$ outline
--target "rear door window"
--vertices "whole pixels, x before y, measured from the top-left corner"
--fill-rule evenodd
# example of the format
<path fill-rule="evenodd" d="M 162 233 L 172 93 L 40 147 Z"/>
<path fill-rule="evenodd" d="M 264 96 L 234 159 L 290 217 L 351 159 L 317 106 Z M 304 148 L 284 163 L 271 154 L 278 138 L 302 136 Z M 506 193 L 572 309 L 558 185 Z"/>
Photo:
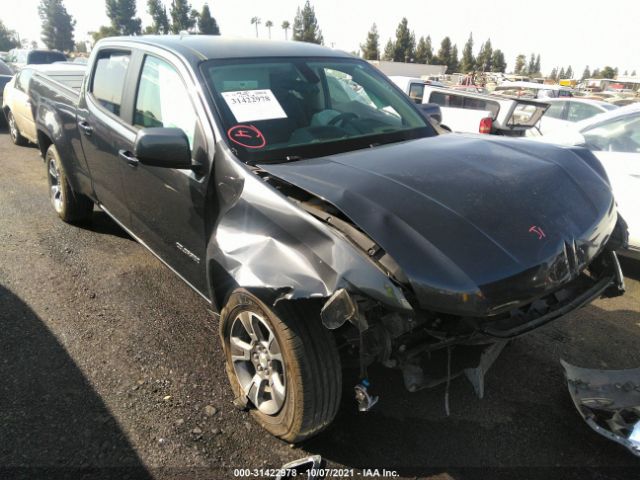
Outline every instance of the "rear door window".
<path fill-rule="evenodd" d="M 546 112 L 544 116 L 557 119 L 564 119 L 565 115 L 564 114 L 564 108 L 567 102 L 553 102 Z"/>
<path fill-rule="evenodd" d="M 600 109 L 592 105 L 576 102 L 569 102 L 569 106 L 567 115 L 567 119 L 571 122 L 577 122 L 591 117 L 600 113 L 602 113 Z"/>
<path fill-rule="evenodd" d="M 28 93 L 28 89 L 29 85 L 33 72 L 31 69 L 23 69 L 18 75 L 16 79 L 16 88 L 24 93 Z"/>
<path fill-rule="evenodd" d="M 115 115 L 119 116 L 122 102 L 123 90 L 131 56 L 130 52 L 114 51 L 104 51 L 99 54 L 94 71 L 91 88 L 91 93 L 97 102 L 105 109 Z"/>

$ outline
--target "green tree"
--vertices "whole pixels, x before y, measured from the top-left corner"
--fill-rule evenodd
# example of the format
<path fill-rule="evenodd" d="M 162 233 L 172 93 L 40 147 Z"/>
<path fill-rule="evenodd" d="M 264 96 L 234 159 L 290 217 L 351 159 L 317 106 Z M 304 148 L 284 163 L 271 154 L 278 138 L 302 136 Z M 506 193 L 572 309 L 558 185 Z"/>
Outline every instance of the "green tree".
<path fill-rule="evenodd" d="M 141 22 L 140 18 L 135 17 L 136 13 L 136 4 L 135 0 L 106 0 L 106 5 L 107 15 L 111 21 L 111 26 L 113 30 L 122 35 L 137 35 L 141 33 Z"/>
<path fill-rule="evenodd" d="M 20 43 L 17 38 L 15 31 L 8 29 L 0 19 L 0 51 L 7 51 L 13 48 L 16 48 L 20 46 Z"/>
<path fill-rule="evenodd" d="M 450 38 L 446 35 L 441 42 L 440 47 L 436 56 L 434 59 L 434 63 L 447 66 L 447 71 L 452 62 L 452 47 Z"/>
<path fill-rule="evenodd" d="M 468 73 L 473 71 L 475 66 L 475 59 L 473 53 L 473 38 L 471 32 L 470 35 L 463 49 L 460 69 L 462 73 Z"/>
<path fill-rule="evenodd" d="M 290 22 L 285 20 L 285 21 L 282 22 L 281 28 L 284 30 L 285 34 L 285 40 L 288 40 L 288 31 L 291 27 L 291 26 Z"/>
<path fill-rule="evenodd" d="M 87 49 L 86 42 L 82 41 L 79 41 L 75 43 L 75 51 L 79 53 L 87 53 Z"/>
<path fill-rule="evenodd" d="M 582 75 L 581 80 L 584 80 L 591 77 L 591 73 L 588 65 L 587 65 L 584 70 Z"/>
<path fill-rule="evenodd" d="M 62 0 L 41 0 L 38 7 L 38 11 L 42 24 L 42 42 L 50 49 L 65 51 L 71 51 L 75 48 L 74 37 L 75 20 L 67 11 Z"/>
<path fill-rule="evenodd" d="M 573 71 L 571 66 L 569 66 L 565 72 L 565 78 L 568 79 L 572 79 L 573 77 Z"/>
<path fill-rule="evenodd" d="M 561 80 L 566 78 L 566 74 L 564 68 L 565 67 L 561 67 L 560 71 L 558 75 L 558 79 Z"/>
<path fill-rule="evenodd" d="M 273 23 L 271 20 L 267 20 L 265 24 L 265 25 L 268 30 L 268 36 L 270 40 L 271 38 L 271 28 L 273 27 Z"/>
<path fill-rule="evenodd" d="M 394 42 L 390 39 L 389 39 L 385 46 L 385 47 L 383 55 L 383 60 L 389 61 L 393 61 L 393 57 L 395 48 Z"/>
<path fill-rule="evenodd" d="M 535 72 L 541 73 L 541 58 L 539 53 L 536 57 L 535 64 Z"/>
<path fill-rule="evenodd" d="M 522 75 L 526 74 L 526 56 L 523 54 L 519 54 L 516 58 L 514 69 L 514 73 L 517 75 Z"/>
<path fill-rule="evenodd" d="M 415 55 L 415 62 L 417 63 L 428 64 L 432 63 L 433 57 L 433 52 L 430 35 L 425 38 L 421 36 L 416 46 Z"/>
<path fill-rule="evenodd" d="M 596 78 L 597 79 L 602 78 L 602 76 L 600 70 L 597 68 L 593 70 L 592 74 L 592 78 Z"/>
<path fill-rule="evenodd" d="M 551 72 L 549 77 L 553 80 L 556 81 L 558 80 L 558 72 L 556 67 L 554 67 Z"/>
<path fill-rule="evenodd" d="M 527 66 L 527 72 L 529 75 L 533 75 L 537 72 L 536 67 L 536 61 L 535 54 L 531 53 L 528 65 Z"/>
<path fill-rule="evenodd" d="M 636 70 L 633 70 L 631 74 L 631 75 L 635 77 L 636 75 Z"/>
<path fill-rule="evenodd" d="M 396 38 L 394 42 L 394 46 L 393 61 L 400 62 L 413 62 L 415 58 L 415 37 L 408 27 L 408 21 L 406 17 L 404 17 L 399 24 L 396 30 Z"/>
<path fill-rule="evenodd" d="M 309 0 L 306 1 L 302 9 L 298 8 L 294 21 L 293 28 L 293 40 L 319 44 L 323 44 L 324 40 L 315 14 L 315 9 L 311 5 Z"/>
<path fill-rule="evenodd" d="M 450 73 L 454 73 L 459 71 L 460 67 L 458 56 L 458 49 L 457 44 L 454 44 L 454 45 L 451 51 L 450 61 L 447 63 L 448 67 L 447 71 Z"/>
<path fill-rule="evenodd" d="M 111 26 L 101 26 L 98 31 L 92 31 L 88 33 L 92 36 L 94 43 L 103 38 L 111 37 L 120 35 L 120 32 Z"/>
<path fill-rule="evenodd" d="M 202 11 L 198 19 L 198 29 L 200 34 L 211 35 L 220 35 L 220 30 L 216 20 L 211 14 L 209 6 L 205 3 L 202 9 Z"/>
<path fill-rule="evenodd" d="M 253 16 L 250 21 L 252 25 L 255 25 L 256 31 L 256 38 L 258 38 L 259 34 L 258 27 L 262 22 L 260 18 L 256 16 Z"/>
<path fill-rule="evenodd" d="M 171 29 L 174 34 L 178 34 L 182 31 L 188 31 L 194 27 L 197 21 L 198 14 L 195 14 L 188 0 L 172 0 L 170 10 L 170 14 L 172 21 Z"/>
<path fill-rule="evenodd" d="M 360 45 L 362 53 L 362 57 L 367 60 L 380 60 L 379 37 L 376 23 L 374 23 L 368 33 L 364 44 Z"/>
<path fill-rule="evenodd" d="M 145 31 L 147 33 L 162 34 L 168 34 L 170 31 L 170 26 L 166 8 L 160 0 L 147 0 L 147 12 L 151 17 L 153 22 L 152 25 L 147 27 Z"/>
<path fill-rule="evenodd" d="M 476 59 L 476 69 L 481 71 L 486 72 L 492 71 L 492 59 L 493 51 L 490 38 L 486 40 L 482 45 Z"/>
<path fill-rule="evenodd" d="M 609 66 L 605 66 L 600 73 L 602 77 L 602 78 L 609 79 L 613 79 L 615 76 L 615 69 Z"/>
<path fill-rule="evenodd" d="M 491 72 L 498 72 L 505 73 L 507 65 L 504 54 L 499 48 L 493 51 L 491 63 Z"/>

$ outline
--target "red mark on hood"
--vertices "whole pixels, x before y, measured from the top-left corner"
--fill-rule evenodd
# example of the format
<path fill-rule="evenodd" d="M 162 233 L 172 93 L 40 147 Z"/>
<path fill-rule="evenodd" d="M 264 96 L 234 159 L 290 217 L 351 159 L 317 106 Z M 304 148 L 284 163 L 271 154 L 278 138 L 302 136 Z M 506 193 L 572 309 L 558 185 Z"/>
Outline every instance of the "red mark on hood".
<path fill-rule="evenodd" d="M 546 235 L 542 229 L 541 227 L 534 225 L 530 227 L 528 231 L 537 235 L 539 240 L 540 240 L 546 237 Z"/>
<path fill-rule="evenodd" d="M 252 125 L 236 125 L 228 130 L 227 134 L 229 139 L 235 143 L 240 145 L 246 148 L 257 149 L 264 147 L 266 144 L 266 140 L 262 132 Z"/>

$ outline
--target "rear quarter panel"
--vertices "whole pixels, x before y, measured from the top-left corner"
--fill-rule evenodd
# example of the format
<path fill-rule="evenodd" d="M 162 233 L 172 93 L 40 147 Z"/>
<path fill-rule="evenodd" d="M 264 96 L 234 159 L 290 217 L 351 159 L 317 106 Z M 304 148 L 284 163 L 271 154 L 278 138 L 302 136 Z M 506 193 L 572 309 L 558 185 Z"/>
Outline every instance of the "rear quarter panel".
<path fill-rule="evenodd" d="M 79 95 L 56 84 L 39 75 L 34 75 L 31 85 L 30 93 L 38 135 L 39 146 L 43 156 L 50 143 L 54 144 L 59 154 L 62 165 L 74 191 L 87 195 L 94 199 L 92 184 L 82 148 L 80 134 L 77 125 L 76 113 Z"/>

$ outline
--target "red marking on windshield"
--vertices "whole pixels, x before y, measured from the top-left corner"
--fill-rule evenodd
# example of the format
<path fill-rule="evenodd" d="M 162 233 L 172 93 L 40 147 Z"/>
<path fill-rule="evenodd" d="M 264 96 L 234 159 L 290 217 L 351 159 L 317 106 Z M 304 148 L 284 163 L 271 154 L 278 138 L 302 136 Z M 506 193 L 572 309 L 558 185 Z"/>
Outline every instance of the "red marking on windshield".
<path fill-rule="evenodd" d="M 260 130 L 251 125 L 236 125 L 228 130 L 227 134 L 229 139 L 235 143 L 247 148 L 256 149 L 263 148 L 266 144 L 266 139 Z"/>

